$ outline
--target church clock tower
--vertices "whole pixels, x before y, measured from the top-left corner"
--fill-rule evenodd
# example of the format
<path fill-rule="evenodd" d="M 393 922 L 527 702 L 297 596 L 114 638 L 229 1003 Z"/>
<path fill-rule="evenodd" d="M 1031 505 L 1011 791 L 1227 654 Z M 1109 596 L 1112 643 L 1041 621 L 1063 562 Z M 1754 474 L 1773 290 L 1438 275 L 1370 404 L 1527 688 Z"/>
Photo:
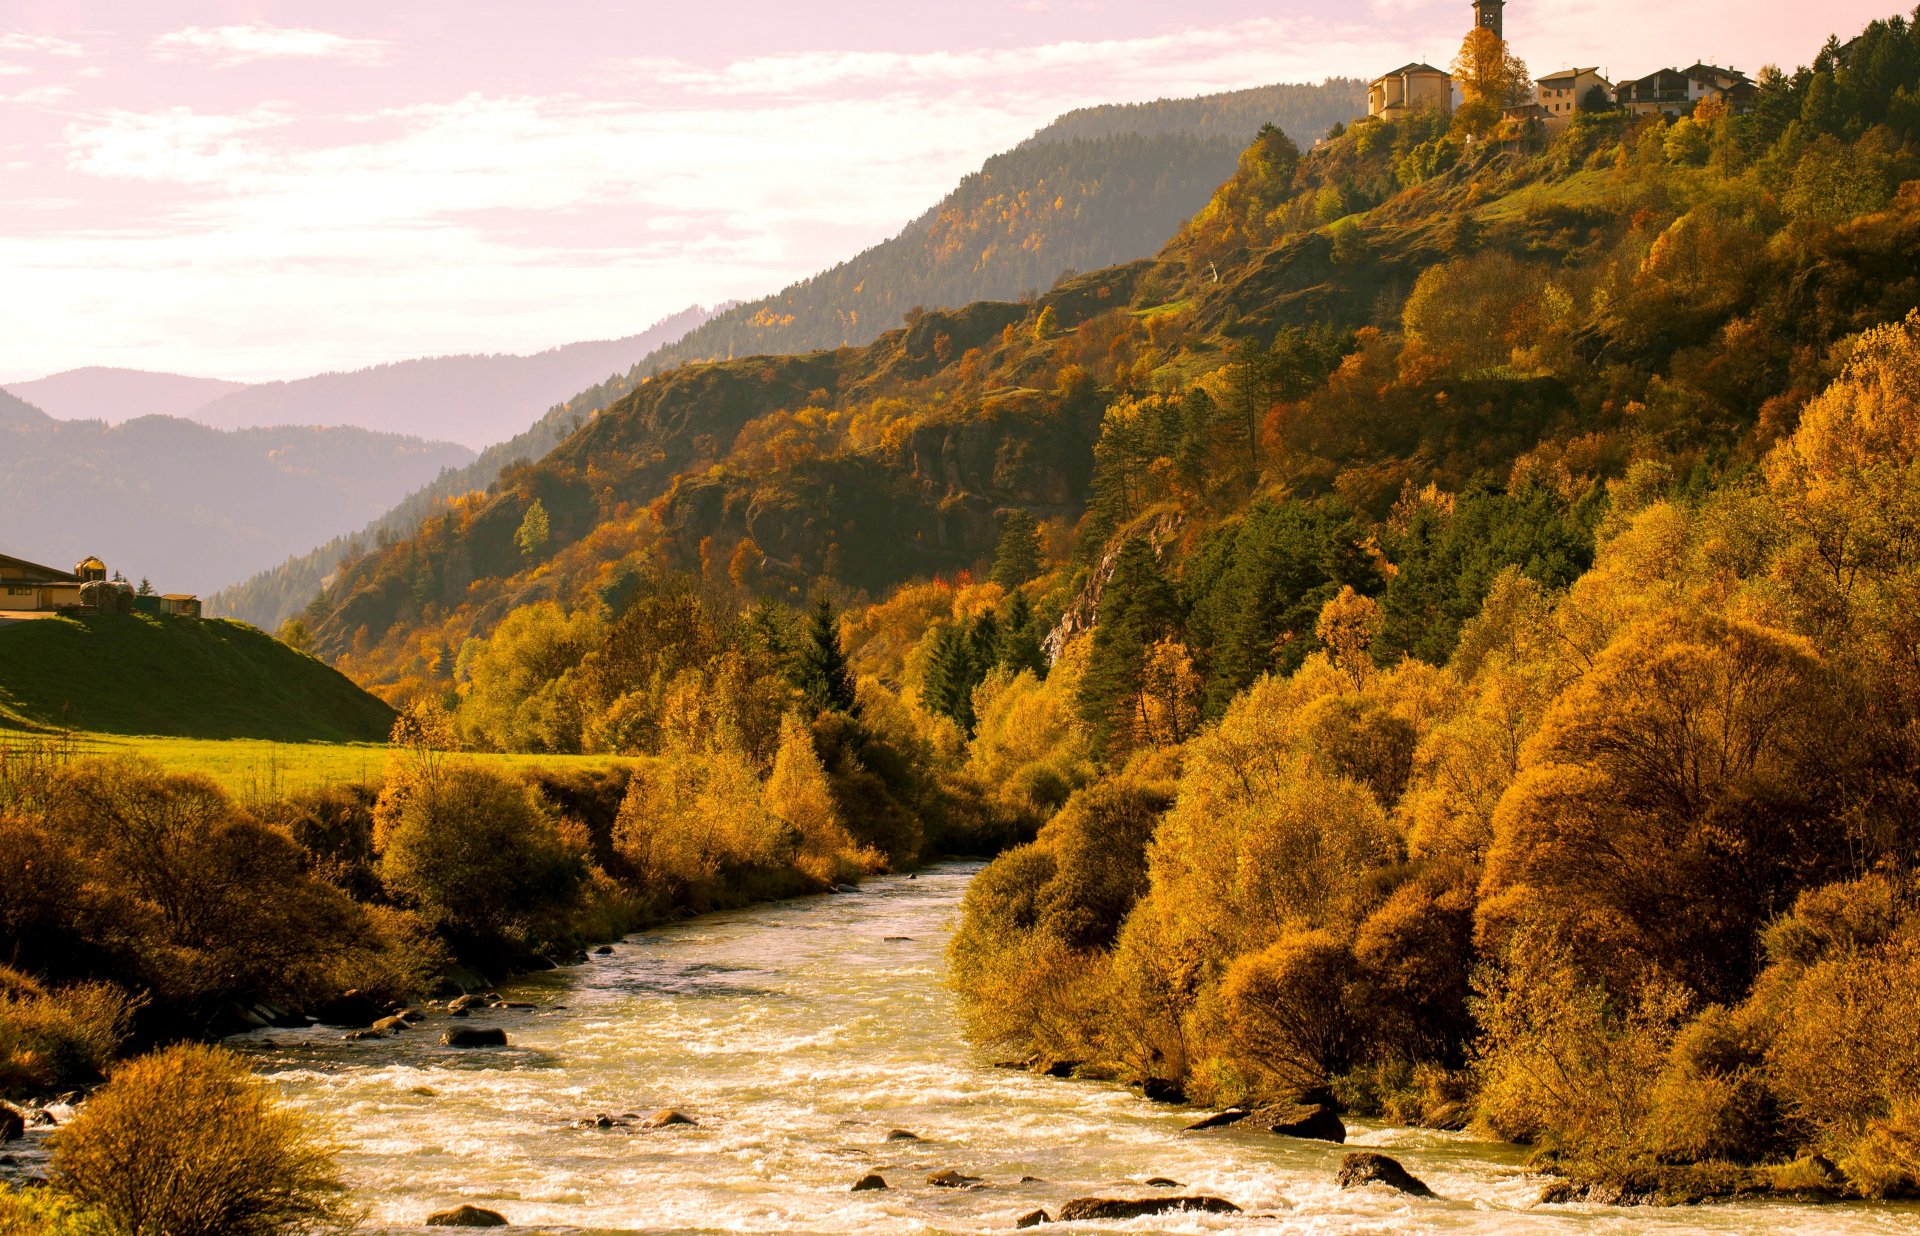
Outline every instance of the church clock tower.
<path fill-rule="evenodd" d="M 1491 30 L 1496 37 L 1504 40 L 1503 12 L 1505 0 L 1475 0 L 1474 6 L 1476 27 Z"/>

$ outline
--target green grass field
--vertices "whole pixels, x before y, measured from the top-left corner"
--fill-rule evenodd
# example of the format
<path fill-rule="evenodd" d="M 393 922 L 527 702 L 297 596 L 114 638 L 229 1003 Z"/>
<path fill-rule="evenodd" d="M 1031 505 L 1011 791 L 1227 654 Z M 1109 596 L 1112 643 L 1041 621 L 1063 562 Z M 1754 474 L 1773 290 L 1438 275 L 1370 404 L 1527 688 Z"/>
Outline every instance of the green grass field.
<path fill-rule="evenodd" d="M 338 785 L 379 781 L 385 769 L 389 748 L 378 743 L 294 743 L 247 739 L 227 740 L 132 736 L 89 733 L 57 738 L 0 731 L 0 746 L 56 741 L 69 746 L 72 757 L 133 755 L 150 760 L 171 772 L 188 772 L 208 775 L 243 804 L 267 801 L 299 791 Z M 619 757 L 503 754 L 480 754 L 468 757 L 496 767 L 562 769 L 603 767 L 626 762 Z"/>
<path fill-rule="evenodd" d="M 386 739 L 395 714 L 385 704 L 324 663 L 298 652 L 242 622 L 115 614 L 55 618 L 0 625 L 0 723 L 23 729 L 69 729 L 93 733 L 207 739 L 266 739 L 281 742 L 374 742 Z"/>

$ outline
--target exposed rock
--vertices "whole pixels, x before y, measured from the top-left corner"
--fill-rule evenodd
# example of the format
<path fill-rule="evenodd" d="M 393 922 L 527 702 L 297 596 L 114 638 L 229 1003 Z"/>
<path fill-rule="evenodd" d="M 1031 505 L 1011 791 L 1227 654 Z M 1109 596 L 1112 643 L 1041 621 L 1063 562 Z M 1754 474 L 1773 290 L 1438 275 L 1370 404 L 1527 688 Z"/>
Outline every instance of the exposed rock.
<path fill-rule="evenodd" d="M 413 1028 L 411 1023 L 398 1015 L 381 1018 L 372 1023 L 371 1029 L 383 1034 L 396 1033 Z"/>
<path fill-rule="evenodd" d="M 452 1209 L 430 1215 L 426 1221 L 426 1226 L 443 1227 L 458 1227 L 475 1228 L 508 1226 L 508 1221 L 498 1212 L 463 1204 Z"/>
<path fill-rule="evenodd" d="M 506 1002 L 503 1007 L 509 1010 L 523 1011 L 532 1010 L 538 1007 L 534 1003 L 528 1002 Z"/>
<path fill-rule="evenodd" d="M 1346 1127 L 1332 1108 L 1324 1106 L 1303 1106 L 1291 1109 L 1278 1109 L 1265 1113 L 1270 1131 L 1278 1135 L 1344 1144 L 1347 1134 Z"/>
<path fill-rule="evenodd" d="M 1186 1131 L 1200 1131 L 1231 1126 L 1246 1120 L 1250 1114 L 1247 1110 L 1235 1107 L 1210 1115 L 1186 1127 Z"/>
<path fill-rule="evenodd" d="M 894 936 L 888 936 L 883 938 L 883 942 L 889 943 L 910 942 L 914 939 L 909 936 L 898 935 Z"/>
<path fill-rule="evenodd" d="M 28 1118 L 28 1127 L 39 1128 L 48 1128 L 55 1127 L 58 1121 L 52 1112 L 44 1107 L 33 1112 Z"/>
<path fill-rule="evenodd" d="M 1181 1188 L 1181 1183 L 1168 1177 L 1157 1176 L 1145 1180 L 1146 1186 L 1161 1188 Z"/>
<path fill-rule="evenodd" d="M 443 1045 L 460 1048 L 505 1047 L 509 1044 L 506 1033 L 503 1029 L 488 1027 L 453 1027 L 444 1032 L 441 1039 Z"/>
<path fill-rule="evenodd" d="M 854 885 L 844 883 L 835 886 L 833 890 L 835 893 L 846 894 L 858 893 L 860 890 Z"/>
<path fill-rule="evenodd" d="M 1139 1199 L 1081 1198 L 1069 1202 L 1060 1210 L 1059 1221 L 1063 1223 L 1102 1220 L 1124 1220 L 1171 1213 L 1196 1212 L 1222 1214 L 1240 1212 L 1240 1208 L 1221 1198 L 1209 1196 L 1182 1196 Z"/>
<path fill-rule="evenodd" d="M 602 945 L 593 950 L 594 955 L 599 956 L 609 956 L 613 954 L 615 949 L 610 945 Z"/>
<path fill-rule="evenodd" d="M 385 1015 L 381 1007 L 370 998 L 357 991 L 350 991 L 323 1003 L 312 1011 L 316 1019 L 323 1026 L 345 1029 L 364 1029 L 370 1027 Z"/>
<path fill-rule="evenodd" d="M 890 1188 L 884 1178 L 876 1173 L 868 1173 L 855 1182 L 851 1189 L 852 1192 L 876 1191 L 883 1191 Z"/>
<path fill-rule="evenodd" d="M 425 1020 L 425 1013 L 421 1010 L 407 1005 L 394 1010 L 393 1015 L 411 1024 Z"/>
<path fill-rule="evenodd" d="M 343 1041 L 360 1041 L 376 1039 L 383 1039 L 387 1036 L 384 1032 L 370 1028 L 368 1029 L 352 1031 L 342 1036 Z"/>
<path fill-rule="evenodd" d="M 644 1129 L 655 1129 L 673 1126 L 698 1126 L 696 1120 L 674 1109 L 659 1109 L 643 1120 L 640 1127 Z"/>
<path fill-rule="evenodd" d="M 1022 1216 L 1016 1220 L 1015 1228 L 1024 1229 L 1052 1223 L 1052 1218 L 1045 1209 L 1037 1209 Z"/>
<path fill-rule="evenodd" d="M 951 1169 L 946 1169 L 927 1176 L 927 1184 L 943 1188 L 962 1188 L 981 1182 L 979 1177 L 969 1176 Z"/>
<path fill-rule="evenodd" d="M 21 1137 L 25 1129 L 25 1121 L 21 1114 L 10 1106 L 0 1104 L 0 1144 Z"/>
<path fill-rule="evenodd" d="M 464 1008 L 449 1012 L 448 1017 L 456 1019 L 466 1019 L 470 1017 L 469 1009 Z"/>
<path fill-rule="evenodd" d="M 923 1140 L 916 1134 L 910 1131 L 902 1129 L 894 1129 L 888 1133 L 885 1140 L 892 1142 L 917 1142 Z"/>
<path fill-rule="evenodd" d="M 1083 1062 L 1077 1061 L 1053 1061 L 1047 1063 L 1041 1071 L 1047 1076 L 1062 1079 L 1072 1078 Z"/>
<path fill-rule="evenodd" d="M 446 1010 L 450 1013 L 463 1013 L 477 1006 L 483 1006 L 485 1002 L 483 997 L 467 994 L 462 994 L 448 1002 Z"/>
<path fill-rule="evenodd" d="M 1143 1097 L 1151 1101 L 1172 1104 L 1183 1104 L 1187 1101 L 1185 1091 L 1178 1083 L 1156 1078 L 1149 1078 L 1142 1085 L 1141 1089 Z"/>
<path fill-rule="evenodd" d="M 1349 1153 L 1344 1156 L 1337 1177 L 1340 1187 L 1344 1189 L 1358 1188 L 1377 1183 L 1410 1195 L 1430 1198 L 1435 1196 L 1429 1187 L 1411 1174 L 1396 1160 L 1377 1152 L 1364 1151 Z"/>

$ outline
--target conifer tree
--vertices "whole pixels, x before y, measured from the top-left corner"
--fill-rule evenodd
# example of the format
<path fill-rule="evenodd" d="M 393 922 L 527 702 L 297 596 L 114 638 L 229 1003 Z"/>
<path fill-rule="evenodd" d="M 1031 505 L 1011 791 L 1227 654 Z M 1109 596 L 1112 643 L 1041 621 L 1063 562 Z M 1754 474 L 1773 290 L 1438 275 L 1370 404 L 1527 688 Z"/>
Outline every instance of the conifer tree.
<path fill-rule="evenodd" d="M 1114 569 L 1101 598 L 1098 625 L 1076 703 L 1100 746 L 1110 755 L 1123 748 L 1142 706 L 1142 667 L 1148 648 L 1177 629 L 1182 615 L 1178 594 L 1161 572 L 1154 549 L 1143 537 L 1127 539 L 1119 552 Z"/>
<path fill-rule="evenodd" d="M 1049 668 L 1039 638 L 1038 624 L 1030 603 L 1022 592 L 1015 591 L 1009 603 L 1007 614 L 1002 622 L 996 659 L 999 665 L 1014 674 L 1028 670 L 1043 679 Z"/>
<path fill-rule="evenodd" d="M 858 716 L 858 703 L 854 680 L 840 641 L 838 620 L 831 600 L 823 594 L 817 600 L 810 616 L 794 671 L 794 681 L 808 707 L 815 712 L 837 712 Z"/>
<path fill-rule="evenodd" d="M 1016 509 L 1007 514 L 995 553 L 994 565 L 990 577 L 993 582 L 1010 591 L 1038 576 L 1041 568 L 1038 526 L 1032 513 L 1024 509 Z"/>

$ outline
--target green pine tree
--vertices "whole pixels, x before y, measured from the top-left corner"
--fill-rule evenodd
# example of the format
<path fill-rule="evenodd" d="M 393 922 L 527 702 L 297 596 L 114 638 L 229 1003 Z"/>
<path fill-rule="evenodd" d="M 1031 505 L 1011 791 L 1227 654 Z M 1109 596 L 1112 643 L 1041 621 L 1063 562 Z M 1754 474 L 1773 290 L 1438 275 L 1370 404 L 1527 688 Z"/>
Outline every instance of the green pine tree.
<path fill-rule="evenodd" d="M 1129 713 L 1140 704 L 1144 657 L 1150 645 L 1178 630 L 1183 615 L 1178 594 L 1160 570 L 1154 549 L 1144 538 L 1134 537 L 1124 542 L 1100 601 L 1099 618 L 1076 703 L 1103 753 L 1113 755 L 1123 751 Z"/>
<path fill-rule="evenodd" d="M 1041 645 L 1038 621 L 1025 594 L 1017 591 L 1011 597 L 1005 618 L 1001 622 L 996 661 L 1002 667 L 1015 674 L 1028 670 L 1042 679 L 1046 676 L 1048 665 Z"/>
<path fill-rule="evenodd" d="M 830 599 L 823 594 L 816 601 L 800 645 L 799 656 L 794 666 L 793 679 L 807 706 L 815 712 L 836 712 L 857 716 L 859 709 L 854 679 L 840 641 L 838 619 Z"/>
<path fill-rule="evenodd" d="M 996 549 L 994 563 L 990 578 L 993 582 L 1010 591 L 1038 576 L 1041 571 L 1040 541 L 1037 521 L 1031 512 L 1023 509 L 1015 509 L 1007 513 Z"/>

